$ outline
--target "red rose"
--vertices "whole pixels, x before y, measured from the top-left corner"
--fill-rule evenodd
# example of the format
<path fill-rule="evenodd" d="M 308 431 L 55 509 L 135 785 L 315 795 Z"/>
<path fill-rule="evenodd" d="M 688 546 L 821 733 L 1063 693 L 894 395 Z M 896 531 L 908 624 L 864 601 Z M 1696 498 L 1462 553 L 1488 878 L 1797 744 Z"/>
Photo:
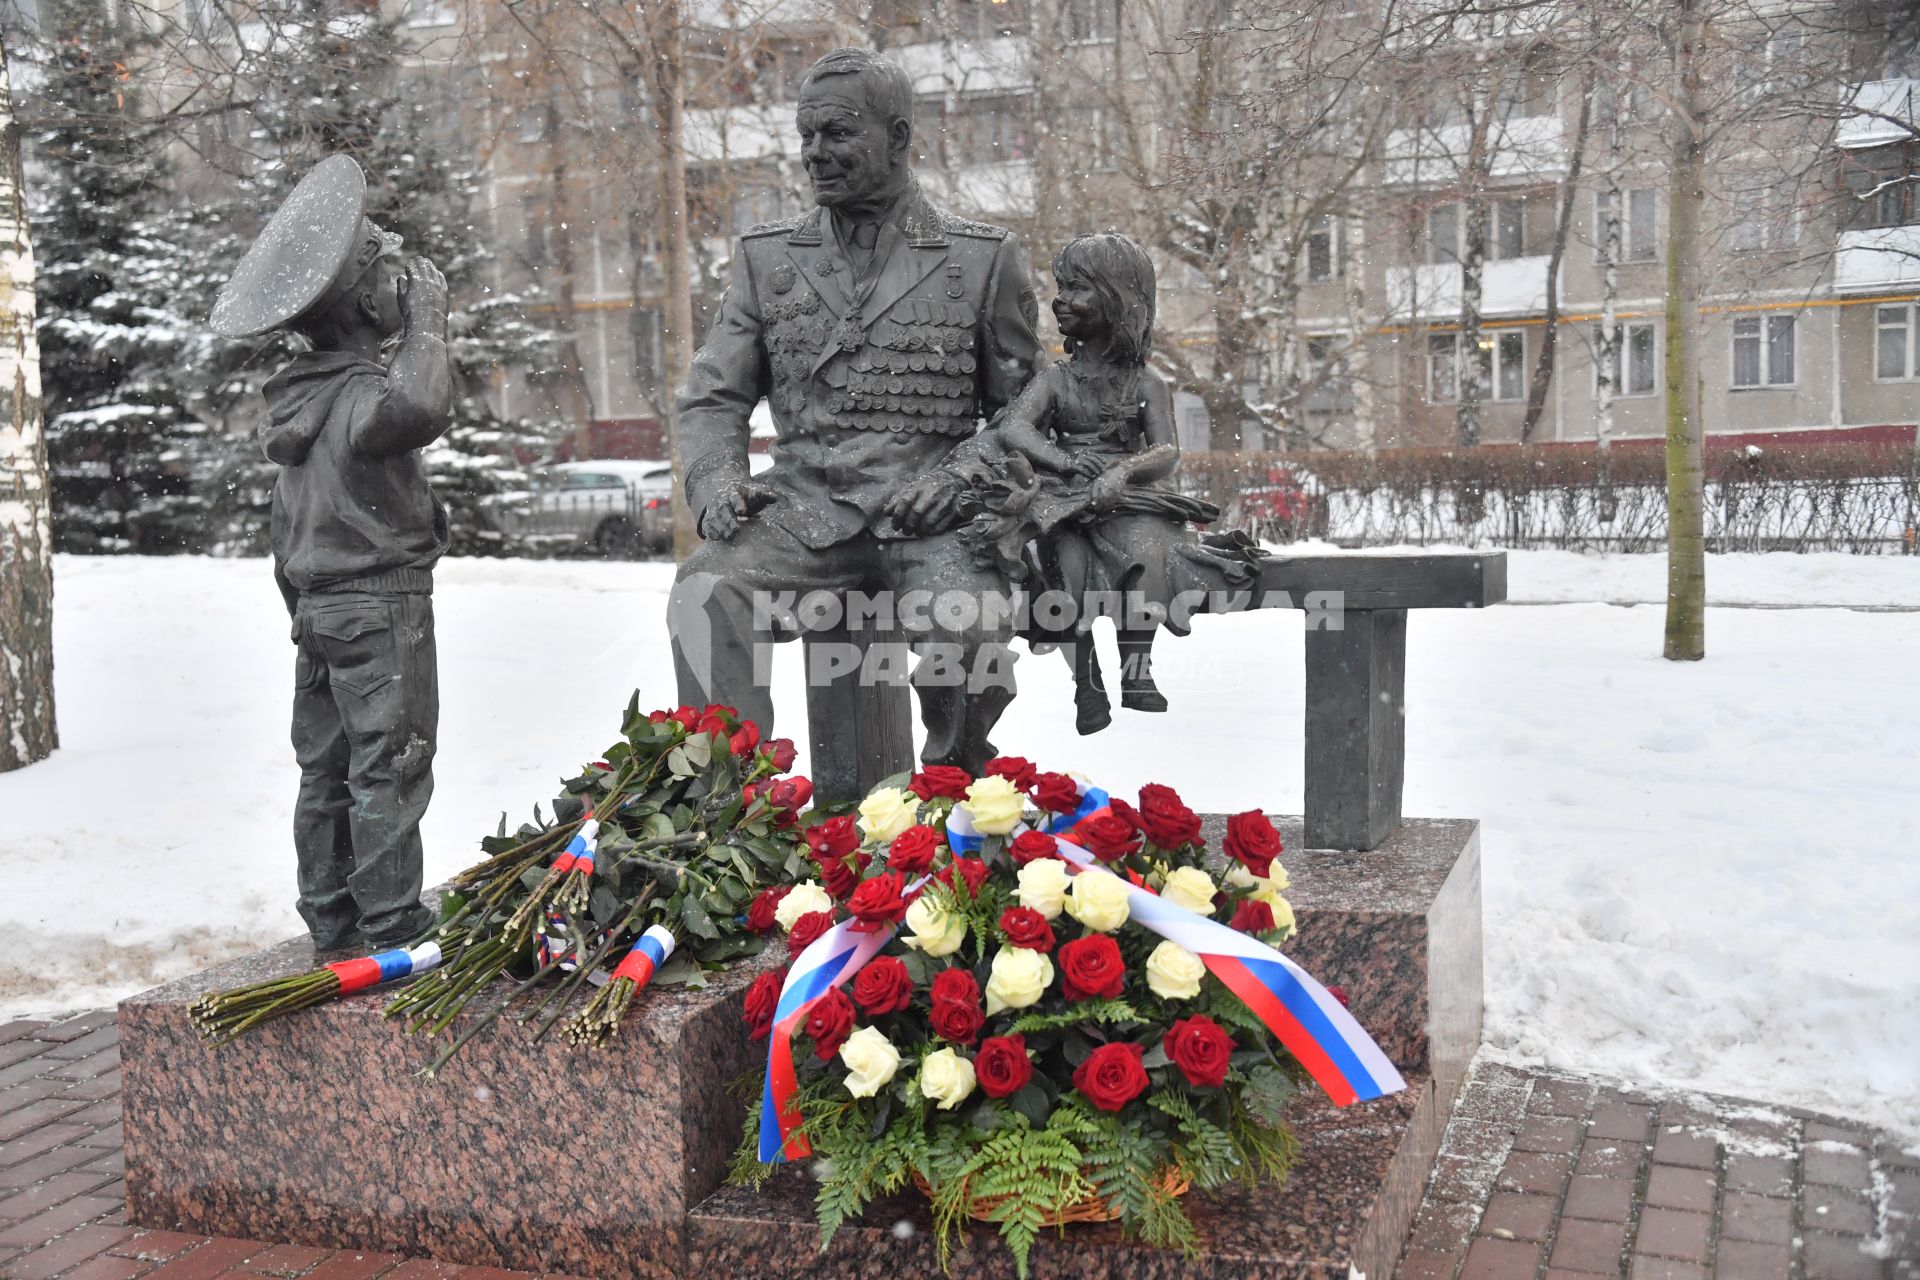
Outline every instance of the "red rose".
<path fill-rule="evenodd" d="M 887 872 L 862 882 L 848 900 L 849 913 L 858 921 L 853 927 L 859 932 L 875 932 L 897 921 L 905 914 L 908 904 L 904 897 L 904 879 L 899 872 Z"/>
<path fill-rule="evenodd" d="M 770 805 L 782 814 L 780 825 L 791 825 L 795 816 L 811 802 L 813 790 L 810 780 L 802 775 L 774 780 L 764 793 Z"/>
<path fill-rule="evenodd" d="M 1059 950 L 1058 960 L 1063 982 L 1063 992 L 1069 1000 L 1096 998 L 1112 999 L 1121 996 L 1125 983 L 1124 963 L 1115 939 L 1105 934 L 1093 934 L 1064 944 Z"/>
<path fill-rule="evenodd" d="M 977 858 L 956 857 L 948 867 L 942 869 L 934 878 L 939 882 L 955 888 L 955 873 L 966 884 L 969 897 L 976 897 L 989 875 L 989 871 L 984 861 Z"/>
<path fill-rule="evenodd" d="M 949 968 L 936 975 L 931 986 L 929 1023 L 937 1035 L 951 1042 L 969 1044 L 973 1042 L 984 1025 L 985 1017 L 980 1004 L 979 987 L 971 973 L 963 969 Z"/>
<path fill-rule="evenodd" d="M 830 1061 L 852 1031 L 856 1012 L 852 1003 L 844 992 L 837 987 L 831 989 L 811 1008 L 805 1021 L 805 1032 L 815 1042 L 815 1056 L 822 1061 Z"/>
<path fill-rule="evenodd" d="M 651 713 L 649 719 L 654 722 L 672 721 L 678 724 L 687 732 L 692 732 L 699 721 L 700 715 L 692 706 L 682 705 L 670 711 L 664 710 Z"/>
<path fill-rule="evenodd" d="M 1153 843 L 1163 849 L 1173 849 L 1202 843 L 1200 836 L 1201 825 L 1198 816 L 1184 804 L 1172 789 L 1158 784 L 1147 784 L 1140 789 L 1139 827 Z"/>
<path fill-rule="evenodd" d="M 909 1008 L 914 990 L 914 983 L 904 964 L 896 957 L 882 956 L 876 958 L 859 971 L 852 982 L 853 998 L 871 1018 Z"/>
<path fill-rule="evenodd" d="M 911 777 L 908 788 L 923 801 L 938 798 L 963 799 L 974 778 L 965 770 L 950 765 L 931 765 Z"/>
<path fill-rule="evenodd" d="M 1276 924 L 1269 903 L 1248 899 L 1241 901 L 1229 923 L 1231 928 L 1249 934 L 1258 934 L 1273 930 Z"/>
<path fill-rule="evenodd" d="M 1230 816 L 1222 845 L 1225 852 L 1244 866 L 1252 875 L 1264 878 L 1268 876 L 1273 861 L 1283 848 L 1279 835 L 1264 813 L 1258 809 Z"/>
<path fill-rule="evenodd" d="M 751 1038 L 756 1040 L 769 1036 L 781 990 L 788 972 L 786 968 L 759 975 L 745 994 L 743 1016 L 751 1031 Z"/>
<path fill-rule="evenodd" d="M 988 760 L 982 768 L 985 775 L 1005 778 L 1023 791 L 1029 789 L 1037 779 L 1038 771 L 1030 761 L 1022 757 L 1000 756 Z"/>
<path fill-rule="evenodd" d="M 1169 1057 L 1195 1087 L 1219 1087 L 1224 1081 L 1234 1044 L 1227 1032 L 1206 1015 L 1195 1015 L 1174 1023 L 1162 1040 Z"/>
<path fill-rule="evenodd" d="M 764 744 L 763 751 L 776 773 L 784 773 L 792 768 L 797 757 L 797 749 L 790 738 L 775 738 Z"/>
<path fill-rule="evenodd" d="M 728 736 L 729 753 L 737 757 L 749 756 L 760 741 L 760 730 L 754 721 L 742 721 L 738 729 Z"/>
<path fill-rule="evenodd" d="M 1140 1046 L 1129 1043 L 1110 1043 L 1096 1048 L 1073 1074 L 1074 1086 L 1097 1107 L 1107 1111 L 1119 1111 L 1148 1087 L 1150 1082 L 1141 1063 L 1142 1051 Z"/>
<path fill-rule="evenodd" d="M 1015 837 L 1007 848 L 1016 866 L 1024 866 L 1043 857 L 1059 858 L 1054 836 L 1028 829 Z"/>
<path fill-rule="evenodd" d="M 775 886 L 762 891 L 755 897 L 747 912 L 747 928 L 755 933 L 766 933 L 776 925 L 775 912 L 780 902 L 790 890 L 791 886 Z"/>
<path fill-rule="evenodd" d="M 807 828 L 803 833 L 812 858 L 817 861 L 843 858 L 857 849 L 860 843 L 860 836 L 853 815 L 840 815 Z"/>
<path fill-rule="evenodd" d="M 1015 905 L 1004 910 L 999 919 L 1000 928 L 1012 946 L 1046 952 L 1051 951 L 1056 942 L 1048 920 L 1034 909 Z"/>
<path fill-rule="evenodd" d="M 1081 797 L 1077 783 L 1069 776 L 1063 773 L 1043 773 L 1038 776 L 1033 793 L 1033 798 L 1037 806 L 1058 813 L 1071 813 L 1080 805 Z"/>
<path fill-rule="evenodd" d="M 939 834 L 930 826 L 914 826 L 903 831 L 890 843 L 887 861 L 889 867 L 904 874 L 919 875 L 929 870 L 941 841 Z"/>
<path fill-rule="evenodd" d="M 1344 1007 L 1350 1006 L 1348 996 L 1343 987 L 1335 985 L 1326 988 L 1329 994 L 1334 998 Z"/>
<path fill-rule="evenodd" d="M 821 883 L 833 897 L 844 899 L 855 892 L 864 871 L 871 863 L 871 856 L 864 853 L 838 860 L 830 859 L 820 862 Z"/>
<path fill-rule="evenodd" d="M 835 921 L 833 915 L 823 910 L 800 915 L 787 936 L 790 955 L 797 956 L 809 945 L 833 927 Z"/>
<path fill-rule="evenodd" d="M 1002 1098 L 1017 1092 L 1028 1084 L 1032 1077 L 1033 1069 L 1024 1044 L 1023 1035 L 989 1037 L 981 1042 L 973 1063 L 979 1088 L 989 1097 Z"/>
<path fill-rule="evenodd" d="M 1071 839 L 1103 861 L 1111 862 L 1139 851 L 1140 843 L 1137 832 L 1126 820 L 1112 813 L 1096 813 L 1082 821 L 1073 828 Z"/>

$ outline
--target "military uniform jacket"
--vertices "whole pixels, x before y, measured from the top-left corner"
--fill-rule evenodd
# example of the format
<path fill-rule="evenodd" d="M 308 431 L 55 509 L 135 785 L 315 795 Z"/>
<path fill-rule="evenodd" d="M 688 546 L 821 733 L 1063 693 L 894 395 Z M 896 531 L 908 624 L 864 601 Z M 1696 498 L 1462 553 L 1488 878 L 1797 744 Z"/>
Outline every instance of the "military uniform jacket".
<path fill-rule="evenodd" d="M 881 509 L 906 484 L 940 467 L 951 450 L 1024 389 L 1036 365 L 1035 301 L 1018 244 L 1007 230 L 958 218 L 934 209 L 912 186 L 885 218 L 867 277 L 858 282 L 822 207 L 800 218 L 753 228 L 737 244 L 728 294 L 691 368 L 675 419 L 685 457 L 687 497 L 697 516 L 724 484 L 747 477 L 748 416 L 762 396 L 768 399 L 776 429 L 775 466 L 759 479 L 779 492 L 779 501 L 764 512 L 814 549 L 833 546 L 870 528 L 880 537 L 903 536 Z"/>

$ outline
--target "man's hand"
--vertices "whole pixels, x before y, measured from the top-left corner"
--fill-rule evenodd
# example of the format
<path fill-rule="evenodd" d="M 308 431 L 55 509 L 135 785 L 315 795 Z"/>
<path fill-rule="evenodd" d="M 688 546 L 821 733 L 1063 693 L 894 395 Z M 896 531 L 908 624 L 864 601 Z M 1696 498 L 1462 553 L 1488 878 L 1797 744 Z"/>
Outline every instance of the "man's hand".
<path fill-rule="evenodd" d="M 934 471 L 918 478 L 897 492 L 887 503 L 884 509 L 909 534 L 927 535 L 942 532 L 953 524 L 958 512 L 958 501 L 964 485 L 958 478 L 943 471 Z"/>
<path fill-rule="evenodd" d="M 718 490 L 700 515 L 699 531 L 705 539 L 728 541 L 748 518 L 777 499 L 777 490 L 749 479 L 730 482 Z"/>
<path fill-rule="evenodd" d="M 445 277 L 431 261 L 423 256 L 416 256 L 409 261 L 404 279 L 403 301 L 407 334 L 425 333 L 444 336 L 446 330 L 448 297 Z"/>
<path fill-rule="evenodd" d="M 1124 462 L 1116 464 L 1103 472 L 1095 479 L 1090 487 L 1090 503 L 1096 510 L 1114 507 L 1124 494 L 1131 480 L 1130 468 Z"/>

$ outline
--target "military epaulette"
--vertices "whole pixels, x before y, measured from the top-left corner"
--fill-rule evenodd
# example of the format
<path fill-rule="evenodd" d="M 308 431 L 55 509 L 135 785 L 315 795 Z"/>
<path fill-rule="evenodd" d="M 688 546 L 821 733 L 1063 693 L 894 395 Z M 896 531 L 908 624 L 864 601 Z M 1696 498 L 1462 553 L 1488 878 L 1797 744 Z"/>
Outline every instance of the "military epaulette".
<path fill-rule="evenodd" d="M 741 234 L 741 240 L 770 236 L 791 234 L 805 219 L 806 215 L 799 215 L 791 218 L 770 222 L 755 224 Z"/>
<path fill-rule="evenodd" d="M 942 229 L 951 234 L 991 240 L 1005 240 L 1011 233 L 1009 229 L 986 223 L 965 219 L 943 211 L 940 215 Z"/>

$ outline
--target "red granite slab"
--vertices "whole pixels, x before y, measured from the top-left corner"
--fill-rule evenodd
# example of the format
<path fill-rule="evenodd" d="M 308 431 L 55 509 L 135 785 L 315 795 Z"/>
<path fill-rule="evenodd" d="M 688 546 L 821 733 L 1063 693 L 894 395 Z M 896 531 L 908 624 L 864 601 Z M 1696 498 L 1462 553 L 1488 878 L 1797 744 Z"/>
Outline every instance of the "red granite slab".
<path fill-rule="evenodd" d="M 203 992 L 310 968 L 310 948 L 299 939 L 128 1000 L 119 1011 L 129 1222 L 139 1226 L 314 1246 L 433 1256 L 454 1263 L 617 1279 L 731 1274 L 753 1241 L 760 1275 L 820 1274 L 808 1195 L 789 1178 L 752 1203 L 718 1186 L 742 1119 L 729 1087 L 763 1050 L 740 1034 L 739 997 L 759 966 L 720 976 L 703 990 L 653 991 L 613 1045 L 602 1052 L 578 1052 L 505 1019 L 480 1034 L 435 1083 L 417 1078 L 434 1048 L 381 1018 L 382 996 L 363 995 L 274 1024 L 217 1053 L 194 1038 L 185 1008 Z M 1477 823 L 1411 820 L 1383 848 L 1363 855 L 1300 850 L 1300 820 L 1279 818 L 1302 936 L 1287 949 L 1314 975 L 1347 990 L 1354 1012 L 1417 1087 L 1406 1096 L 1341 1113 L 1304 1099 L 1299 1105 L 1304 1160 L 1284 1195 L 1227 1193 L 1200 1210 L 1216 1270 L 1102 1243 L 1101 1228 L 1076 1229 L 1068 1240 L 1125 1263 L 1127 1275 L 1346 1276 L 1349 1263 L 1384 1276 L 1431 1167 L 1440 1125 L 1480 1034 L 1481 986 Z M 1209 818 L 1209 846 L 1217 849 L 1224 818 Z"/>

